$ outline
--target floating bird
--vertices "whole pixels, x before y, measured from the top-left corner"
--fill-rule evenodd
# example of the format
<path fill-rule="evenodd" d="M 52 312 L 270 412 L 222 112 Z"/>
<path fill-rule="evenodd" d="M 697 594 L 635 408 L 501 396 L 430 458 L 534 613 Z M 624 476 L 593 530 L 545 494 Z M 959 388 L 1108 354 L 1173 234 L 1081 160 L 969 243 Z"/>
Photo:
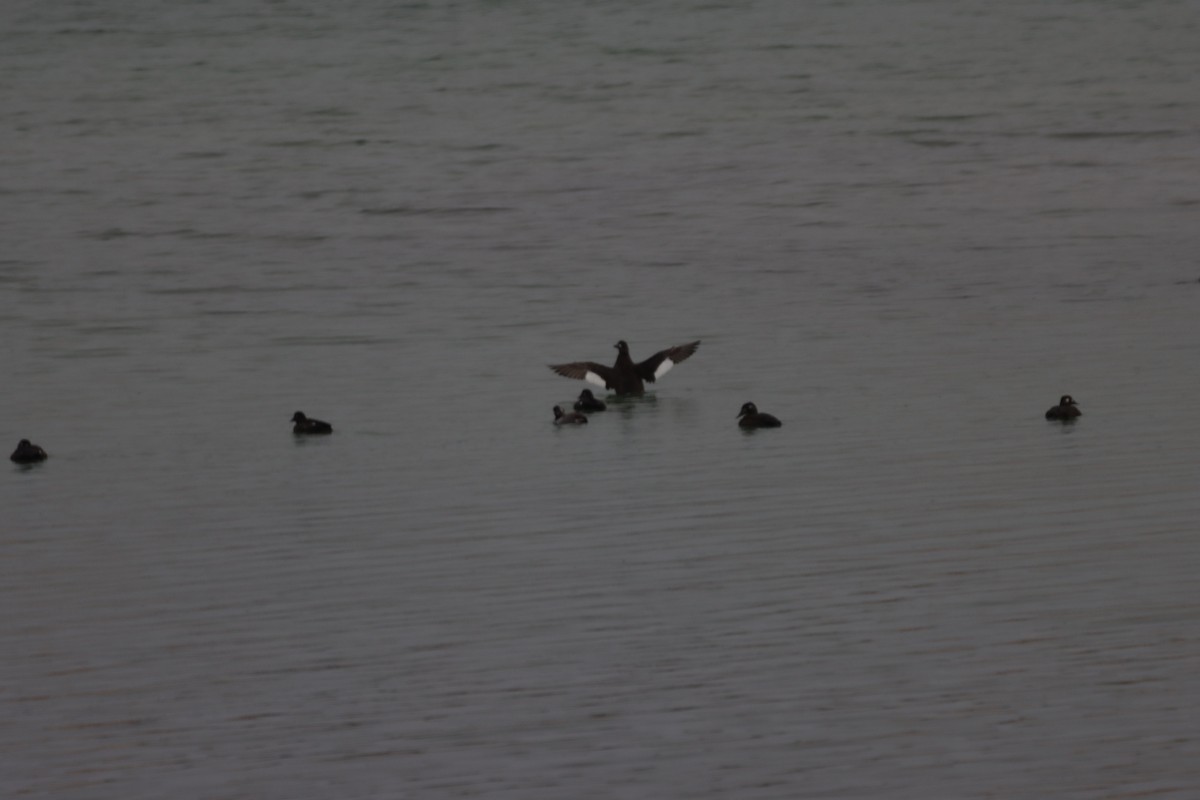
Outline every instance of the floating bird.
<path fill-rule="evenodd" d="M 32 444 L 28 439 L 21 439 L 15 451 L 11 454 L 10 459 L 14 462 L 21 464 L 28 464 L 40 462 L 47 459 L 48 455 L 42 447 Z"/>
<path fill-rule="evenodd" d="M 597 412 L 606 410 L 606 404 L 595 397 L 590 389 L 584 389 L 580 394 L 579 398 L 574 404 L 575 411 L 584 412 Z"/>
<path fill-rule="evenodd" d="M 293 434 L 330 434 L 333 430 L 332 425 L 326 422 L 320 420 L 308 418 L 303 412 L 296 411 L 291 420 L 295 423 L 293 430 Z"/>
<path fill-rule="evenodd" d="M 1060 399 L 1059 404 L 1050 408 L 1045 414 L 1045 418 L 1049 420 L 1069 421 L 1082 415 L 1081 411 L 1074 400 L 1070 395 L 1063 395 Z"/>
<path fill-rule="evenodd" d="M 777 418 L 772 415 L 764 413 L 760 413 L 754 403 L 748 402 L 742 406 L 738 416 L 739 420 L 738 425 L 743 428 L 773 428 L 782 426 L 782 422 Z"/>
<path fill-rule="evenodd" d="M 571 425 L 588 424 L 588 419 L 584 414 L 576 412 L 565 413 L 561 407 L 556 405 L 553 410 L 555 418 L 554 425 Z"/>
<path fill-rule="evenodd" d="M 561 376 L 581 380 L 614 391 L 618 396 L 644 394 L 644 382 L 652 383 L 665 374 L 676 364 L 685 360 L 693 354 L 699 345 L 699 341 L 662 350 L 640 363 L 633 362 L 626 342 L 622 340 L 615 345 L 618 355 L 615 364 L 611 367 L 588 361 L 554 365 L 549 365 L 551 369 Z"/>

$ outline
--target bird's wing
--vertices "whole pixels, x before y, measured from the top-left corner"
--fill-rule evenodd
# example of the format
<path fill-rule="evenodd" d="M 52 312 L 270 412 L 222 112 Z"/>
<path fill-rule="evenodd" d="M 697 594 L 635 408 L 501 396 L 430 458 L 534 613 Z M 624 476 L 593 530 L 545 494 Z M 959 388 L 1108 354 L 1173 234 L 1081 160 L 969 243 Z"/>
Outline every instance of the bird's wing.
<path fill-rule="evenodd" d="M 552 370 L 561 376 L 573 379 L 584 380 L 601 388 L 608 388 L 614 381 L 615 376 L 612 368 L 593 362 L 588 362 L 575 362 L 557 365 L 549 365 Z"/>
<path fill-rule="evenodd" d="M 696 341 L 688 344 L 672 347 L 656 353 L 636 366 L 637 371 L 643 380 L 647 382 L 653 382 L 658 378 L 667 373 L 674 365 L 687 359 L 695 352 L 700 342 Z"/>

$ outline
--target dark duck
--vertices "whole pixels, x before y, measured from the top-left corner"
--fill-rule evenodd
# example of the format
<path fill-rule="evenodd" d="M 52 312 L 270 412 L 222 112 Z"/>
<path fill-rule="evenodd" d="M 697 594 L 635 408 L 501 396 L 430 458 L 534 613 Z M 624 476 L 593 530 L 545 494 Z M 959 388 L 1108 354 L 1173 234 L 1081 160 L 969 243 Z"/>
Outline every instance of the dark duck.
<path fill-rule="evenodd" d="M 1063 395 L 1057 405 L 1052 407 L 1046 411 L 1045 416 L 1046 420 L 1068 421 L 1072 420 L 1082 415 L 1081 411 L 1077 405 L 1075 400 L 1069 395 Z"/>
<path fill-rule="evenodd" d="M 640 395 L 645 391 L 644 383 L 652 383 L 667 373 L 674 365 L 687 359 L 696 351 L 699 341 L 662 350 L 638 364 L 630 356 L 628 344 L 623 340 L 614 345 L 619 352 L 616 361 L 611 367 L 589 361 L 550 365 L 551 370 L 564 377 L 583 380 L 614 392 L 619 396 Z"/>
<path fill-rule="evenodd" d="M 42 447 L 33 444 L 27 439 L 20 440 L 16 449 L 10 456 L 11 461 L 20 464 L 28 464 L 40 462 L 47 459 L 48 455 Z"/>
<path fill-rule="evenodd" d="M 292 418 L 294 423 L 293 434 L 328 434 L 332 433 L 333 429 L 331 424 L 320 420 L 309 418 L 301 411 L 296 411 Z"/>
<path fill-rule="evenodd" d="M 553 409 L 555 419 L 554 420 L 554 425 L 571 425 L 588 424 L 588 419 L 584 414 L 576 412 L 564 412 L 562 408 L 556 405 Z"/>
<path fill-rule="evenodd" d="M 774 428 L 782 426 L 782 422 L 771 414 L 760 413 L 754 403 L 748 401 L 741 408 L 737 416 L 739 420 L 738 425 L 743 428 Z"/>
<path fill-rule="evenodd" d="M 578 399 L 574 404 L 575 411 L 580 412 L 598 412 L 606 410 L 606 404 L 595 397 L 590 389 L 584 389 L 580 394 Z"/>

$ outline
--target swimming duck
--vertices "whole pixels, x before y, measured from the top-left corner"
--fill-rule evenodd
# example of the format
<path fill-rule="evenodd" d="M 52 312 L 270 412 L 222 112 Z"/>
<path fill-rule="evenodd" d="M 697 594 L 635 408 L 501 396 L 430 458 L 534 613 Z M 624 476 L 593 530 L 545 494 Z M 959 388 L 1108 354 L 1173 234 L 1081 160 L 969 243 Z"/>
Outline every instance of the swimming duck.
<path fill-rule="evenodd" d="M 606 404 L 595 397 L 590 389 L 584 389 L 580 394 L 578 399 L 574 404 L 575 411 L 584 412 L 597 412 L 606 410 Z"/>
<path fill-rule="evenodd" d="M 768 428 L 781 427 L 782 423 L 779 419 L 769 414 L 759 412 L 753 402 L 747 402 L 742 406 L 738 416 L 739 420 L 738 425 L 743 428 Z"/>
<path fill-rule="evenodd" d="M 644 393 L 644 383 L 652 383 L 665 374 L 676 364 L 685 360 L 693 354 L 699 345 L 699 341 L 662 350 L 640 363 L 635 363 L 630 356 L 628 344 L 622 340 L 613 346 L 619 351 L 616 361 L 611 368 L 591 361 L 551 365 L 551 369 L 559 375 L 588 382 L 613 391 L 618 395 L 640 395 Z"/>
<path fill-rule="evenodd" d="M 28 439 L 21 439 L 15 451 L 11 454 L 10 459 L 14 462 L 21 464 L 28 464 L 40 462 L 47 459 L 48 455 L 42 447 L 32 444 Z"/>
<path fill-rule="evenodd" d="M 293 430 L 293 434 L 328 434 L 332 433 L 333 429 L 331 424 L 320 420 L 308 418 L 303 412 L 296 411 L 291 420 L 295 423 Z"/>
<path fill-rule="evenodd" d="M 1045 418 L 1049 420 L 1069 421 L 1082 415 L 1081 411 L 1074 400 L 1070 395 L 1063 395 L 1060 399 L 1059 404 L 1050 408 L 1045 414 Z"/>
<path fill-rule="evenodd" d="M 554 425 L 569 425 L 588 424 L 588 419 L 584 414 L 576 412 L 565 413 L 561 407 L 556 405 L 553 410 L 555 415 Z"/>

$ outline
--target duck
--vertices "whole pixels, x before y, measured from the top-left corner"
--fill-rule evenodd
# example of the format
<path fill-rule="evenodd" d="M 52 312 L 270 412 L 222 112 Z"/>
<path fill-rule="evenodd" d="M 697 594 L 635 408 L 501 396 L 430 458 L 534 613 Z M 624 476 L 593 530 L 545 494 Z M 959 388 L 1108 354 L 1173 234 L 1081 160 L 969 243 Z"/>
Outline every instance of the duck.
<path fill-rule="evenodd" d="M 782 426 L 782 422 L 772 415 L 765 413 L 760 413 L 753 402 L 746 402 L 741 408 L 737 416 L 739 420 L 738 425 L 743 428 L 774 428 Z"/>
<path fill-rule="evenodd" d="M 564 377 L 585 381 L 614 392 L 619 396 L 644 395 L 645 383 L 652 383 L 664 375 L 676 364 L 689 358 L 700 344 L 699 340 L 687 344 L 675 346 L 660 351 L 638 364 L 631 359 L 628 343 L 622 340 L 613 345 L 618 351 L 616 362 L 610 367 L 589 361 L 574 362 L 548 366 L 556 373 Z"/>
<path fill-rule="evenodd" d="M 332 433 L 333 429 L 331 424 L 320 420 L 309 418 L 301 411 L 296 411 L 293 416 L 291 421 L 295 423 L 293 430 L 293 434 L 328 434 Z"/>
<path fill-rule="evenodd" d="M 42 447 L 33 444 L 27 439 L 23 439 L 19 441 L 16 449 L 10 456 L 10 460 L 19 464 L 30 464 L 40 462 L 47 459 L 48 455 Z"/>
<path fill-rule="evenodd" d="M 588 424 L 588 419 L 584 414 L 576 412 L 564 412 L 562 408 L 556 405 L 553 409 L 555 418 L 554 425 L 571 425 Z"/>
<path fill-rule="evenodd" d="M 598 412 L 606 410 L 606 404 L 595 397 L 590 389 L 584 389 L 580 394 L 578 399 L 574 404 L 575 411 L 580 412 Z"/>
<path fill-rule="evenodd" d="M 1070 421 L 1082 415 L 1082 411 L 1078 407 L 1075 400 L 1069 395 L 1063 395 L 1057 405 L 1052 407 L 1046 411 L 1045 418 L 1049 420 Z"/>

